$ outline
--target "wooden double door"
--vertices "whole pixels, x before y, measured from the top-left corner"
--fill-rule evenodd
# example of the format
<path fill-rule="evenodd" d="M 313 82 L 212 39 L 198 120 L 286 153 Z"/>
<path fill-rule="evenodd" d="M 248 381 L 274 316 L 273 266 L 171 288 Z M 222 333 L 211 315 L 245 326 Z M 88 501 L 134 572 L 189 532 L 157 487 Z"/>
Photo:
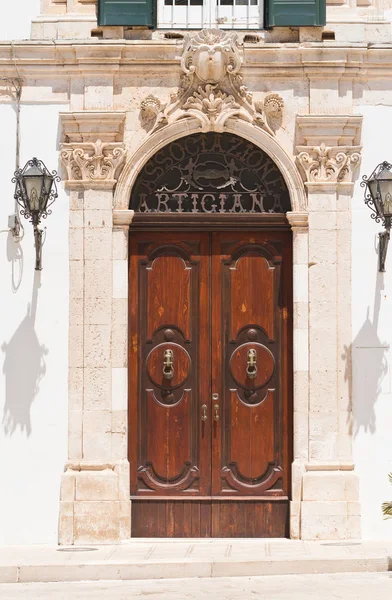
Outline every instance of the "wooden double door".
<path fill-rule="evenodd" d="M 131 232 L 130 247 L 129 428 L 129 446 L 131 471 L 132 535 L 138 537 L 288 537 L 292 416 L 292 340 L 291 336 L 292 290 L 291 234 L 288 230 L 260 232 Z"/>

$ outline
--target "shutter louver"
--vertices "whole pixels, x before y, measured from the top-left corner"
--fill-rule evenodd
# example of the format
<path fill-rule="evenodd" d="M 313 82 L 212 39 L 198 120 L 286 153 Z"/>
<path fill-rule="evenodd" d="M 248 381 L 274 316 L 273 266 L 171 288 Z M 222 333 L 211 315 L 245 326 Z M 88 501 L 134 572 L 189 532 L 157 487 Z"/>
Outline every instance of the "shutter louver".
<path fill-rule="evenodd" d="M 267 0 L 267 27 L 302 26 L 323 26 L 326 22 L 326 0 Z"/>
<path fill-rule="evenodd" d="M 99 5 L 98 24 L 102 26 L 139 26 L 154 27 L 154 15 L 153 4 L 154 0 L 99 0 Z"/>

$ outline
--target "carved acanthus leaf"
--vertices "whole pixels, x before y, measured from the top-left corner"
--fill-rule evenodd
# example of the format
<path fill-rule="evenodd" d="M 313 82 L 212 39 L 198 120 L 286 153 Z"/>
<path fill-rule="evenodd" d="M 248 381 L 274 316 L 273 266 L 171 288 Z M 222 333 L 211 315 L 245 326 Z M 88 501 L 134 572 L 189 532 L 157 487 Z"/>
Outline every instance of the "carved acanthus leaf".
<path fill-rule="evenodd" d="M 205 114 L 209 120 L 213 123 L 217 122 L 222 114 L 228 113 L 232 114 L 232 111 L 237 112 L 242 108 L 235 100 L 234 96 L 228 95 L 220 90 L 218 90 L 216 85 L 207 84 L 204 89 L 200 86 L 186 102 L 183 106 L 183 109 L 191 115 L 198 116 L 198 111 Z M 225 116 L 228 118 L 229 114 Z"/>
<path fill-rule="evenodd" d="M 359 165 L 361 157 L 359 146 L 341 146 L 329 147 L 322 143 L 321 145 L 312 147 L 302 146 L 297 147 L 298 154 L 297 161 L 302 170 L 306 182 L 324 183 L 352 182 L 353 174 L 355 170 Z"/>
<path fill-rule="evenodd" d="M 100 139 L 96 142 L 68 144 L 63 144 L 61 150 L 60 155 L 62 162 L 66 168 L 68 181 L 89 181 L 98 182 L 113 181 L 118 177 L 120 168 L 124 162 L 126 153 L 122 144 L 114 143 L 102 143 Z"/>

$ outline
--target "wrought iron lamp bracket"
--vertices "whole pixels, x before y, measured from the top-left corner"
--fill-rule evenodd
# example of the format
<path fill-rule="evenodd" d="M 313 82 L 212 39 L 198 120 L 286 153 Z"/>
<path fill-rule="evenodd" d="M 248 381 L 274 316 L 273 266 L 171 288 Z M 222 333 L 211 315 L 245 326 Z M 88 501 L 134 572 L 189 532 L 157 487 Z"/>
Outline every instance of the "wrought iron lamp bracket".
<path fill-rule="evenodd" d="M 374 198 L 370 192 L 370 182 L 377 181 L 378 175 L 383 171 L 392 171 L 392 165 L 386 161 L 384 161 L 377 166 L 369 177 L 364 175 L 360 184 L 360 186 L 364 188 L 364 198 L 365 204 L 371 209 L 371 218 L 375 220 L 376 223 L 382 223 L 385 229 L 385 231 L 378 233 L 379 243 L 379 272 L 386 272 L 385 266 L 387 253 L 390 238 L 390 234 L 392 219 L 392 215 L 384 215 L 383 200 L 380 191 L 379 183 L 377 186 L 377 191 L 374 189 L 375 196 Z"/>
<path fill-rule="evenodd" d="M 19 206 L 21 207 L 20 214 L 31 222 L 34 230 L 35 259 L 35 270 L 42 270 L 42 249 L 45 238 L 45 230 L 40 229 L 39 226 L 41 219 L 46 219 L 52 212 L 50 207 L 57 198 L 58 194 L 56 183 L 60 182 L 61 180 L 56 171 L 50 172 L 42 161 L 34 157 L 26 163 L 24 167 L 15 171 L 12 181 L 15 185 L 15 189 L 14 198 Z M 44 205 L 34 210 L 29 209 L 29 199 L 23 181 L 27 170 L 34 167 L 41 171 L 42 176 L 51 178 L 50 192 L 49 189 Z M 45 192 L 43 179 L 40 193 L 42 196 Z"/>
<path fill-rule="evenodd" d="M 390 236 L 391 221 L 391 217 L 385 217 L 385 223 L 386 231 L 379 233 L 379 272 L 386 272 L 385 265 Z"/>

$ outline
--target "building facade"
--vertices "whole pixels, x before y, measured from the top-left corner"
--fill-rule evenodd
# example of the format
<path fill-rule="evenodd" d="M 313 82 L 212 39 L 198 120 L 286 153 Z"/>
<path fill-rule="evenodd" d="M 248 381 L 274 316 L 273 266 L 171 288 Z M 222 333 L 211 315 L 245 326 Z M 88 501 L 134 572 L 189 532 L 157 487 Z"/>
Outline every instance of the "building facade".
<path fill-rule="evenodd" d="M 2 474 L 0 544 L 50 543 L 73 544 L 116 542 L 135 536 L 263 536 L 335 540 L 390 537 L 392 525 L 382 519 L 381 503 L 389 498 L 391 396 L 389 362 L 391 339 L 389 273 L 378 273 L 378 229 L 364 203 L 360 179 L 389 157 L 392 46 L 390 6 L 358 1 L 351 3 L 327 2 L 325 26 L 322 4 L 315 2 L 309 23 L 303 20 L 301 4 L 193 4 L 97 2 L 93 0 L 17 0 L 2 23 L 0 49 L 0 109 L 3 200 L 1 204 L 2 315 L 1 326 L 2 373 L 0 451 Z M 42 271 L 34 271 L 33 227 L 21 217 L 24 230 L 17 238 L 9 229 L 9 216 L 15 214 L 13 172 L 35 156 L 60 173 L 59 195 L 46 222 Z"/>

